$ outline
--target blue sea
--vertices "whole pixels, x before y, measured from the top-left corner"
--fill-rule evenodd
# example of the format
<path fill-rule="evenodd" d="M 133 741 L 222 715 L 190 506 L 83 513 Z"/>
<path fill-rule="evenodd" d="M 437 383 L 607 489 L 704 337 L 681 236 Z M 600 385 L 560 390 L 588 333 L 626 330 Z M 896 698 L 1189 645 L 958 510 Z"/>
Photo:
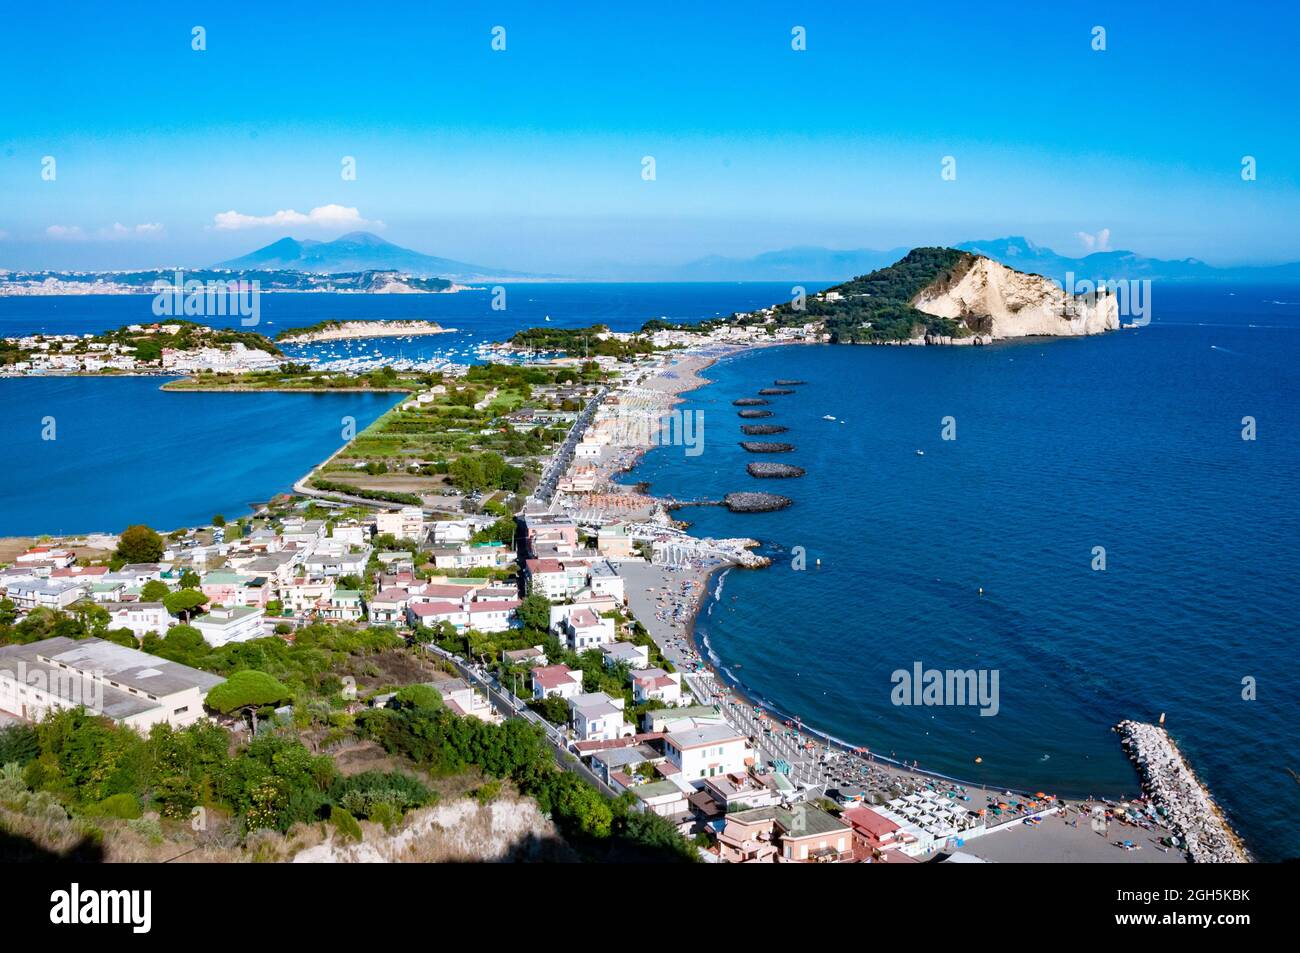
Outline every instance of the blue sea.
<path fill-rule="evenodd" d="M 159 391 L 165 378 L 55 377 L 0 380 L 0 434 L 7 464 L 0 468 L 0 536 L 119 530 L 136 521 L 167 529 L 207 521 L 218 511 L 230 518 L 249 512 L 249 505 L 290 489 L 297 479 L 343 444 L 343 417 L 353 417 L 360 431 L 397 401 L 392 394 L 184 394 Z M 535 284 L 507 285 L 504 310 L 494 310 L 488 290 L 433 295 L 267 294 L 260 297 L 260 325 L 250 329 L 269 335 L 327 320 L 430 318 L 457 332 L 427 338 L 366 340 L 366 350 L 415 358 L 444 357 L 460 363 L 475 363 L 474 345 L 509 338 L 517 329 L 543 325 L 567 327 L 604 323 L 618 330 L 638 329 L 650 317 L 693 322 L 788 297 L 789 283 L 643 284 Z M 0 337 L 38 333 L 89 334 L 154 320 L 151 294 L 110 296 L 0 297 Z M 200 319 L 215 326 L 239 326 L 239 317 Z M 53 419 L 55 440 L 45 440 L 47 417 Z"/>
<path fill-rule="evenodd" d="M 969 348 L 795 346 L 752 352 L 721 362 L 704 373 L 714 383 L 691 393 L 681 409 L 704 412 L 704 452 L 691 458 L 680 446 L 653 449 L 629 478 L 681 499 L 718 499 L 728 491 L 751 489 L 787 494 L 794 505 L 768 514 L 733 514 L 715 506 L 680 510 L 699 535 L 756 537 L 775 564 L 763 570 L 733 569 L 715 580 L 696 633 L 717 664 L 755 696 L 839 739 L 964 779 L 1077 796 L 1135 794 L 1138 780 L 1110 727 L 1124 718 L 1154 721 L 1164 712 L 1171 732 L 1259 858 L 1300 856 L 1294 819 L 1299 788 L 1285 769 L 1295 766 L 1300 546 L 1300 289 L 1157 286 L 1151 326 L 1087 339 L 1021 342 Z M 892 672 L 924 668 L 997 670 L 1001 709 L 990 717 L 971 707 L 895 706 Z M 791 428 L 779 436 L 743 439 L 733 402 L 780 378 L 805 379 L 794 395 L 770 397 L 773 422 Z M 746 475 L 745 464 L 760 458 L 806 467 L 803 478 L 759 481 Z M 790 454 L 755 456 L 737 446 L 740 439 L 784 440 L 797 446 Z M 1256 440 L 1241 439 L 1246 416 L 1256 419 Z M 944 417 L 955 421 L 955 441 L 940 436 Z M 1243 700 L 1245 679 L 1256 679 L 1256 700 Z M 1104 547 L 1105 569 L 1094 569 L 1096 547 Z"/>
<path fill-rule="evenodd" d="M 1022 342 L 975 348 L 787 347 L 725 359 L 705 373 L 714 383 L 690 394 L 684 407 L 705 412 L 705 452 L 693 458 L 673 446 L 653 450 L 630 477 L 676 497 L 716 499 L 731 490 L 760 489 L 789 495 L 795 504 L 776 514 L 732 514 L 714 506 L 681 510 L 702 534 L 758 537 L 775 565 L 719 577 L 697 631 L 721 666 L 752 693 L 846 741 L 958 777 L 1073 795 L 1135 794 L 1138 781 L 1109 727 L 1124 717 L 1155 721 L 1160 715 L 1259 858 L 1300 857 L 1294 764 L 1300 531 L 1300 288 L 1156 285 L 1151 326 L 1090 339 Z M 0 534 L 116 529 L 139 520 L 164 527 L 232 515 L 284 488 L 341 443 L 339 419 L 351 413 L 362 426 L 389 406 L 391 395 L 167 394 L 157 379 L 0 380 L 8 466 L 0 470 Z M 510 285 L 506 312 L 492 312 L 487 292 L 428 296 L 264 295 L 261 311 L 267 334 L 329 318 L 431 318 L 460 331 L 427 344 L 469 361 L 473 345 L 533 325 L 637 327 L 647 319 L 698 320 L 788 298 L 789 283 L 648 285 Z M 0 298 L 0 334 L 102 330 L 149 319 L 149 296 L 81 298 Z M 937 669 L 997 669 L 1000 709 L 992 718 L 972 708 L 893 706 L 891 673 L 917 663 Z M 734 401 L 778 378 L 806 379 L 796 394 L 769 399 L 794 453 L 760 459 L 743 451 Z M 743 468 L 753 459 L 784 460 L 808 469 L 800 480 L 755 480 Z M 58 441 L 39 440 L 45 415 L 57 419 Z M 1256 420 L 1257 440 L 1242 441 L 1243 416 Z M 956 441 L 941 440 L 942 418 L 955 418 Z M 1256 700 L 1242 699 L 1247 678 L 1258 680 Z M 1096 546 L 1105 549 L 1105 571 L 1093 570 Z M 420 348 L 419 338 L 378 347 Z M 807 568 L 792 568 L 801 546 Z"/>

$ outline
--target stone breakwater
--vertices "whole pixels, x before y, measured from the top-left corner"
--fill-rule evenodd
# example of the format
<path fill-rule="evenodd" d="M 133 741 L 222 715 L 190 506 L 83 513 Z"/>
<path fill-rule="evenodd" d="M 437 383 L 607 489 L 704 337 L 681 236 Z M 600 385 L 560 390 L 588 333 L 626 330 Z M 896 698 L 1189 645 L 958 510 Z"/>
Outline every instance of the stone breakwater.
<path fill-rule="evenodd" d="M 761 398 L 743 398 L 732 401 L 733 406 L 761 406 L 769 404 L 769 401 Z"/>
<path fill-rule="evenodd" d="M 789 428 L 781 425 L 765 424 L 758 424 L 754 425 L 741 425 L 742 434 L 755 436 L 760 435 L 773 435 L 786 432 Z"/>
<path fill-rule="evenodd" d="M 763 388 L 758 391 L 759 395 L 763 396 L 784 395 L 794 394 L 796 390 L 784 388 L 774 388 Z"/>
<path fill-rule="evenodd" d="M 1227 824 L 1212 797 L 1196 776 L 1164 729 L 1155 725 L 1127 720 L 1116 726 L 1124 747 L 1136 766 L 1146 795 L 1157 808 L 1164 810 L 1170 829 L 1184 842 L 1187 853 L 1195 863 L 1227 863 L 1248 862 L 1249 858 L 1237 837 Z"/>
<path fill-rule="evenodd" d="M 803 385 L 807 381 L 795 379 L 778 379 L 774 381 L 774 386 L 781 387 Z"/>
<path fill-rule="evenodd" d="M 742 441 L 738 444 L 745 450 L 751 453 L 775 453 L 790 452 L 795 449 L 794 445 L 788 443 L 753 441 Z"/>
<path fill-rule="evenodd" d="M 764 418 L 773 416 L 773 412 L 769 410 L 751 410 L 742 410 L 738 412 L 738 416 L 745 419 L 753 419 Z"/>
<path fill-rule="evenodd" d="M 724 498 L 723 505 L 733 512 L 765 512 L 783 509 L 791 505 L 793 501 L 786 497 L 773 494 L 749 492 L 728 493 Z"/>
<path fill-rule="evenodd" d="M 786 464 L 767 462 L 754 462 L 747 465 L 747 473 L 756 478 L 793 478 L 803 476 L 806 471 L 800 467 Z"/>

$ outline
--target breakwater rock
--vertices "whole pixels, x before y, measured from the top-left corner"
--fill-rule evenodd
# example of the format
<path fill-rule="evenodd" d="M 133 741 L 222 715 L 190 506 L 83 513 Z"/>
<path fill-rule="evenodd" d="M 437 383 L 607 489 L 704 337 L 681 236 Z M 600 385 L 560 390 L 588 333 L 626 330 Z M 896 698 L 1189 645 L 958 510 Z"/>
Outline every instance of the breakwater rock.
<path fill-rule="evenodd" d="M 778 379 L 774 381 L 774 385 L 778 387 L 788 387 L 806 384 L 806 381 L 793 379 Z"/>
<path fill-rule="evenodd" d="M 795 393 L 795 390 L 786 388 L 763 388 L 758 391 L 759 394 L 764 396 L 773 395 L 786 395 Z"/>
<path fill-rule="evenodd" d="M 786 497 L 774 494 L 749 492 L 734 492 L 728 494 L 724 497 L 723 504 L 732 512 L 768 512 L 782 509 L 791 505 L 793 501 Z"/>
<path fill-rule="evenodd" d="M 753 453 L 777 453 L 790 452 L 795 449 L 794 445 L 778 442 L 746 441 L 741 441 L 740 446 L 748 452 Z"/>
<path fill-rule="evenodd" d="M 743 398 L 732 401 L 733 406 L 761 406 L 769 404 L 769 401 L 761 398 Z"/>
<path fill-rule="evenodd" d="M 1192 861 L 1198 863 L 1235 863 L 1249 860 L 1238 839 L 1228 826 L 1212 797 L 1196 776 L 1164 729 L 1155 725 L 1126 720 L 1116 727 L 1125 749 L 1137 768 L 1146 795 L 1158 810 L 1162 810 L 1172 831 L 1183 841 Z"/>
<path fill-rule="evenodd" d="M 747 419 L 752 419 L 763 418 L 773 416 L 773 412 L 769 410 L 748 409 L 737 412 L 739 417 Z"/>
<path fill-rule="evenodd" d="M 806 471 L 800 467 L 781 463 L 763 462 L 753 462 L 748 464 L 746 468 L 750 476 L 757 478 L 791 478 L 802 477 Z"/>
<path fill-rule="evenodd" d="M 742 425 L 741 430 L 743 434 L 751 436 L 780 434 L 786 432 L 789 428 L 781 425 L 765 424 L 756 424 L 752 425 Z"/>

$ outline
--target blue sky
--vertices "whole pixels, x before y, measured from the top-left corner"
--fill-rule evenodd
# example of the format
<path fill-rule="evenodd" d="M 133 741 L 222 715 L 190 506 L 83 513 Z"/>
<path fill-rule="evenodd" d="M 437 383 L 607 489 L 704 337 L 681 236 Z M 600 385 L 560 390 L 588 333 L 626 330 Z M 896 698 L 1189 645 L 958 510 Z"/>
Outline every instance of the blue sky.
<path fill-rule="evenodd" d="M 1022 234 L 1067 254 L 1104 246 L 1222 263 L 1300 260 L 1300 117 L 1292 76 L 1300 13 L 1287 4 L 901 3 L 436 4 L 414 3 L 21 4 L 8 8 L 0 41 L 0 267 L 120 267 L 209 264 L 285 236 L 327 238 L 361 227 L 421 251 L 501 267 L 569 272 L 604 262 L 674 263 L 712 254 L 743 256 L 798 244 L 882 248 Z M 1239 172 L 1245 155 L 1257 159 L 1258 180 L 1244 183 Z M 207 50 L 191 50 L 191 28 L 205 27 Z M 491 29 L 506 27 L 506 51 L 491 50 Z M 790 49 L 795 25 L 807 30 L 807 50 Z M 1093 26 L 1106 28 L 1106 51 L 1091 49 Z M 956 157 L 956 180 L 940 177 L 943 156 Z M 356 181 L 340 177 L 343 156 L 356 159 Z M 655 157 L 656 180 L 643 181 L 641 159 Z M 54 181 L 40 176 L 45 155 L 56 160 Z"/>

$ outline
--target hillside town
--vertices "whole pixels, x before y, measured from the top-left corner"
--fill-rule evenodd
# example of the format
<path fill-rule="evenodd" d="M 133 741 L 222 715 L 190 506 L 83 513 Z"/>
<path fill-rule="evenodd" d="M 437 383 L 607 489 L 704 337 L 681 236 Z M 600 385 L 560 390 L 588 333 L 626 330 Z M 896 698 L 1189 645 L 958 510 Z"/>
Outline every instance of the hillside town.
<path fill-rule="evenodd" d="M 470 413 L 497 414 L 506 433 L 568 429 L 511 496 L 488 491 L 453 499 L 422 493 L 403 506 L 361 499 L 332 485 L 274 499 L 246 517 L 166 533 L 135 526 L 119 534 L 40 540 L 0 568 L 0 622 L 45 633 L 74 631 L 0 646 L 0 718 L 31 723 L 98 699 L 97 712 L 144 732 L 162 723 L 179 730 L 212 716 L 237 733 L 248 726 L 206 701 L 223 678 L 174 658 L 241 657 L 242 648 L 320 638 L 321 632 L 374 633 L 422 662 L 403 676 L 350 683 L 328 703 L 350 719 L 401 704 L 411 688 L 431 687 L 451 715 L 499 728 L 515 721 L 531 725 L 577 778 L 614 802 L 667 823 L 704 862 L 983 862 L 1060 855 L 1179 861 L 1182 846 L 1153 803 L 1092 801 L 1069 804 L 1048 793 L 992 790 L 916 771 L 861 749 L 847 749 L 750 701 L 721 679 L 694 647 L 690 628 L 715 570 L 765 565 L 752 539 L 698 539 L 680 528 L 663 501 L 618 483 L 618 477 L 652 446 L 675 445 L 688 454 L 698 438 L 674 407 L 711 362 L 734 347 L 730 332 L 711 332 L 709 343 L 620 362 L 600 358 L 585 365 L 605 383 L 546 384 L 523 403 L 503 401 L 513 379 L 490 370 L 491 381 L 425 388 L 400 402 L 405 419 L 425 418 L 459 393 Z M 254 733 L 298 719 L 291 693 L 263 708 Z M 355 448 L 376 460 L 362 434 Z M 1137 831 L 1151 846 L 1138 855 Z M 1117 842 L 1108 831 L 1132 828 Z"/>

